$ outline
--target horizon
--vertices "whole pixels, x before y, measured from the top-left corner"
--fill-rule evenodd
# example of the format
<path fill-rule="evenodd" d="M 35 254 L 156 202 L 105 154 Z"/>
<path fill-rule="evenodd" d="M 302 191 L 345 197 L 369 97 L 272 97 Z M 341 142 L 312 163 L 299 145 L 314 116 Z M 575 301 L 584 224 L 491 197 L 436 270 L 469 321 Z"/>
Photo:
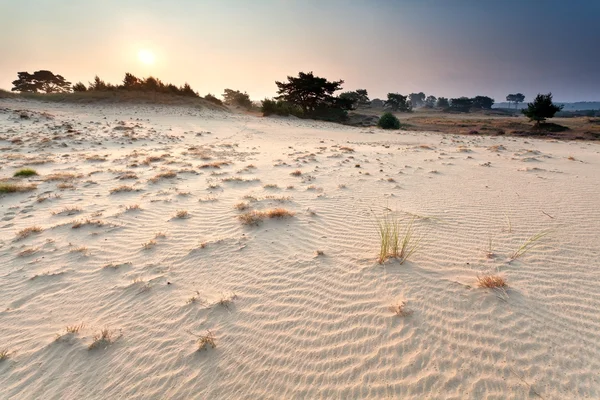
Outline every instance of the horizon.
<path fill-rule="evenodd" d="M 570 2 L 552 0 L 539 4 L 514 0 L 490 3 L 462 0 L 453 2 L 429 1 L 355 1 L 349 4 L 335 0 L 323 4 L 312 0 L 299 4 L 286 1 L 262 1 L 249 5 L 239 0 L 223 2 L 210 1 L 198 4 L 189 0 L 180 0 L 165 4 L 133 0 L 124 5 L 115 0 L 80 3 L 67 0 L 38 2 L 27 0 L 19 3 L 0 2 L 0 13 L 13 16 L 5 25 L 5 34 L 0 39 L 4 61 L 0 67 L 0 87 L 10 91 L 19 71 L 49 70 L 64 76 L 68 81 L 88 83 L 97 75 L 108 83 L 119 84 L 126 72 L 142 77 L 152 76 L 179 86 L 187 82 L 203 96 L 209 93 L 220 96 L 225 88 L 247 92 L 254 101 L 276 95 L 276 82 L 309 70 L 329 80 L 344 80 L 343 91 L 366 88 L 371 98 L 385 98 L 388 91 L 405 94 L 422 92 L 439 97 L 489 96 L 501 104 L 509 93 L 522 92 L 530 102 L 538 93 L 552 92 L 556 102 L 600 101 L 600 55 L 591 50 L 600 30 L 594 19 L 600 11 L 600 3 L 589 0 Z M 539 35 L 540 29 L 547 29 L 547 34 Z"/>

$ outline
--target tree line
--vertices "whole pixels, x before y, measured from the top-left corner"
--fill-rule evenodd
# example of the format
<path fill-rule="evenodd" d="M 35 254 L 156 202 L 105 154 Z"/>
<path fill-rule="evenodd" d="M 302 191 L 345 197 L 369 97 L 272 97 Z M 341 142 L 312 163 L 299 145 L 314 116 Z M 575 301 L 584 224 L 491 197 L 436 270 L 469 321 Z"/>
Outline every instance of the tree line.
<path fill-rule="evenodd" d="M 323 77 L 315 76 L 313 72 L 299 72 L 298 76 L 288 76 L 286 81 L 275 81 L 277 88 L 277 96 L 272 99 L 264 99 L 261 105 L 262 115 L 295 115 L 299 117 L 335 121 L 344 121 L 347 117 L 348 111 L 371 106 L 384 108 L 396 112 L 410 112 L 415 108 L 438 108 L 448 112 L 469 112 L 473 110 L 491 109 L 495 100 L 487 96 L 449 98 L 426 95 L 422 92 L 405 95 L 398 93 L 388 93 L 385 101 L 378 99 L 370 100 L 366 89 L 358 89 L 335 95 L 335 92 L 342 90 L 343 80 L 330 81 Z M 121 84 L 115 85 L 106 82 L 97 75 L 87 86 L 80 81 L 73 85 L 62 76 L 47 70 L 40 70 L 31 74 L 27 72 L 18 72 L 18 79 L 12 82 L 13 86 L 12 90 L 24 93 L 61 93 L 97 91 L 118 91 L 122 90 L 163 93 L 191 97 L 202 97 L 187 83 L 179 87 L 169 83 L 165 83 L 156 77 L 139 78 L 130 73 L 126 73 Z M 547 118 L 552 118 L 562 107 L 553 105 L 551 93 L 544 95 L 539 94 L 523 113 L 538 125 Z M 213 103 L 235 106 L 250 109 L 254 107 L 248 93 L 225 88 L 222 101 L 210 93 L 203 98 Z M 507 95 L 506 100 L 517 108 L 519 103 L 525 101 L 525 96 L 520 93 Z"/>

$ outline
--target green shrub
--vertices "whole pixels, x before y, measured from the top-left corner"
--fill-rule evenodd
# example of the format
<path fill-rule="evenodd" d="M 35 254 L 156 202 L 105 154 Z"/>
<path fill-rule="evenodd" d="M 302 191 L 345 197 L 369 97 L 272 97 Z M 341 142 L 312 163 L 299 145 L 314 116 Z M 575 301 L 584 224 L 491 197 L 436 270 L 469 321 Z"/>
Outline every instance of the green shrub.
<path fill-rule="evenodd" d="M 382 115 L 379 120 L 378 125 L 380 127 L 383 129 L 400 129 L 400 122 L 398 118 L 391 113 L 387 112 Z"/>
<path fill-rule="evenodd" d="M 27 177 L 31 176 L 38 175 L 37 171 L 33 169 L 29 168 L 24 168 L 26 169 L 17 170 L 19 171 L 15 172 L 14 177 Z"/>
<path fill-rule="evenodd" d="M 303 115 L 301 108 L 293 105 L 282 100 L 264 99 L 261 105 L 261 111 L 263 114 L 263 116 L 275 115 L 286 116 L 293 115 L 299 117 Z"/>

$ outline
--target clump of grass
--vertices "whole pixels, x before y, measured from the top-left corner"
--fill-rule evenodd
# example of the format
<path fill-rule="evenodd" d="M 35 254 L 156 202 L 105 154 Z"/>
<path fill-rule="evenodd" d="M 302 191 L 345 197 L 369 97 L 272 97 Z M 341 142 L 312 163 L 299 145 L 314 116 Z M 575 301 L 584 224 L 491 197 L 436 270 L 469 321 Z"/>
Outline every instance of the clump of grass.
<path fill-rule="evenodd" d="M 64 182 L 73 180 L 82 176 L 77 174 L 71 173 L 55 173 L 53 174 L 47 175 L 44 177 L 44 181 L 49 182 L 56 181 L 60 181 Z"/>
<path fill-rule="evenodd" d="M 178 210 L 175 215 L 176 218 L 180 219 L 184 219 L 189 217 L 189 212 L 186 210 Z"/>
<path fill-rule="evenodd" d="M 278 188 L 278 185 L 276 184 L 267 184 L 263 186 L 266 189 L 274 189 Z"/>
<path fill-rule="evenodd" d="M 302 175 L 302 171 L 300 170 L 296 170 L 292 172 L 291 171 L 290 175 L 295 176 L 300 176 Z"/>
<path fill-rule="evenodd" d="M 525 254 L 533 248 L 539 244 L 539 241 L 550 233 L 549 231 L 542 231 L 528 238 L 511 256 L 511 261 L 519 258 Z"/>
<path fill-rule="evenodd" d="M 295 216 L 294 212 L 289 211 L 283 208 L 274 208 L 276 209 L 272 209 L 264 211 L 263 212 L 264 215 L 269 218 L 287 218 Z"/>
<path fill-rule="evenodd" d="M 88 248 L 85 246 L 82 246 L 74 248 L 69 251 L 71 253 L 80 253 L 84 255 L 87 255 L 88 253 Z"/>
<path fill-rule="evenodd" d="M 407 307 L 407 303 L 404 301 L 394 304 L 389 307 L 390 311 L 394 313 L 397 316 L 401 317 L 405 317 L 410 315 L 413 314 L 413 310 L 408 309 Z"/>
<path fill-rule="evenodd" d="M 19 231 L 16 234 L 18 240 L 24 239 L 28 237 L 33 234 L 40 233 L 44 230 L 44 229 L 38 226 L 34 226 L 32 227 L 26 228 Z"/>
<path fill-rule="evenodd" d="M 166 236 L 167 236 L 165 232 L 160 231 L 156 233 L 155 236 L 156 239 L 161 238 L 166 238 Z"/>
<path fill-rule="evenodd" d="M 105 225 L 104 221 L 98 220 L 87 219 L 83 221 L 78 220 L 74 221 L 73 222 L 72 229 L 78 229 L 84 226 L 92 225 L 97 227 L 101 227 Z"/>
<path fill-rule="evenodd" d="M 115 337 L 114 332 L 107 328 L 103 328 L 100 332 L 94 335 L 92 343 L 88 347 L 89 350 L 92 350 L 100 348 L 105 348 L 114 343 L 119 337 Z"/>
<path fill-rule="evenodd" d="M 142 244 L 142 247 L 147 250 L 152 248 L 153 247 L 157 244 L 156 240 L 153 239 L 147 242 Z"/>
<path fill-rule="evenodd" d="M 208 168 L 212 168 L 219 169 L 223 166 L 229 165 L 231 163 L 228 161 L 215 161 L 217 162 L 208 163 L 200 165 L 199 168 L 205 169 Z"/>
<path fill-rule="evenodd" d="M 487 274 L 482 275 L 477 275 L 477 283 L 479 287 L 486 288 L 503 288 L 507 287 L 506 281 L 501 275 Z"/>
<path fill-rule="evenodd" d="M 378 259 L 380 265 L 390 258 L 397 258 L 401 265 L 417 251 L 419 244 L 419 239 L 414 237 L 414 217 L 402 231 L 400 221 L 401 220 L 388 214 L 386 214 L 381 218 L 376 218 L 378 235 L 380 240 L 380 249 Z"/>
<path fill-rule="evenodd" d="M 198 347 L 198 351 L 207 350 L 208 350 L 208 347 L 215 348 L 216 348 L 216 339 L 213 333 L 209 330 L 207 330 L 205 335 L 196 335 L 198 339 L 197 342 Z"/>
<path fill-rule="evenodd" d="M 0 182 L 0 194 L 15 193 L 19 193 L 31 191 L 35 190 L 38 187 L 34 184 L 26 185 L 16 183 L 4 182 Z"/>
<path fill-rule="evenodd" d="M 238 203 L 234 206 L 236 210 L 243 211 L 249 209 L 250 205 L 246 202 L 242 202 Z"/>
<path fill-rule="evenodd" d="M 7 360 L 10 356 L 11 355 L 8 349 L 6 348 L 0 350 L 0 362 Z"/>
<path fill-rule="evenodd" d="M 21 169 L 15 172 L 13 176 L 16 177 L 28 177 L 38 175 L 37 171 L 33 169 L 29 168 L 23 168 L 25 169 Z"/>
<path fill-rule="evenodd" d="M 84 327 L 84 324 L 82 323 L 74 325 L 66 326 L 66 331 L 67 333 L 76 334 Z"/>
<path fill-rule="evenodd" d="M 163 172 L 156 175 L 152 178 L 149 179 L 150 182 L 155 183 L 162 179 L 169 179 L 174 178 L 177 176 L 176 172 L 172 171 L 165 171 L 167 172 Z"/>
<path fill-rule="evenodd" d="M 111 195 L 112 194 L 124 192 L 131 192 L 135 190 L 132 186 L 122 185 L 121 185 L 110 190 Z"/>
<path fill-rule="evenodd" d="M 67 216 L 76 214 L 81 212 L 83 210 L 79 207 L 75 206 L 71 206 L 71 207 L 68 206 L 58 211 L 51 211 L 52 215 L 67 215 Z"/>
<path fill-rule="evenodd" d="M 276 218 L 287 218 L 292 217 L 296 214 L 283 208 L 276 208 L 262 211 L 255 211 L 257 210 L 250 211 L 238 216 L 239 220 L 245 225 L 257 225 L 265 219 L 267 218 L 271 219 Z"/>
<path fill-rule="evenodd" d="M 228 296 L 222 295 L 221 299 L 217 302 L 217 305 L 221 306 L 229 310 L 232 305 L 234 300 L 237 299 L 237 294 L 233 293 Z"/>
<path fill-rule="evenodd" d="M 339 149 L 344 152 L 354 152 L 354 149 L 350 147 L 346 146 L 341 146 Z"/>
<path fill-rule="evenodd" d="M 136 211 L 141 209 L 140 205 L 138 204 L 133 204 L 125 207 L 125 210 L 128 211 Z"/>
<path fill-rule="evenodd" d="M 316 256 L 324 256 L 324 251 L 320 250 L 316 250 Z"/>

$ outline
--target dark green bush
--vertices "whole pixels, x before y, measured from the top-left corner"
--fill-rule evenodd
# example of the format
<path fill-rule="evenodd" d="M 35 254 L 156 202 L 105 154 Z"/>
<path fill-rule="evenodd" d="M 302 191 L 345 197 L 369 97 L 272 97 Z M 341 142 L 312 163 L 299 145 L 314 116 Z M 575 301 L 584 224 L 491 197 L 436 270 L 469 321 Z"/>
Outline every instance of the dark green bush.
<path fill-rule="evenodd" d="M 400 122 L 398 118 L 391 113 L 389 112 L 385 112 L 380 118 L 378 124 L 378 126 L 382 128 L 383 129 L 399 129 L 400 127 Z"/>
<path fill-rule="evenodd" d="M 302 117 L 302 112 L 301 108 L 293 105 L 282 100 L 265 99 L 262 101 L 261 110 L 264 116 L 275 115 L 286 116 L 293 115 L 298 117 Z"/>

